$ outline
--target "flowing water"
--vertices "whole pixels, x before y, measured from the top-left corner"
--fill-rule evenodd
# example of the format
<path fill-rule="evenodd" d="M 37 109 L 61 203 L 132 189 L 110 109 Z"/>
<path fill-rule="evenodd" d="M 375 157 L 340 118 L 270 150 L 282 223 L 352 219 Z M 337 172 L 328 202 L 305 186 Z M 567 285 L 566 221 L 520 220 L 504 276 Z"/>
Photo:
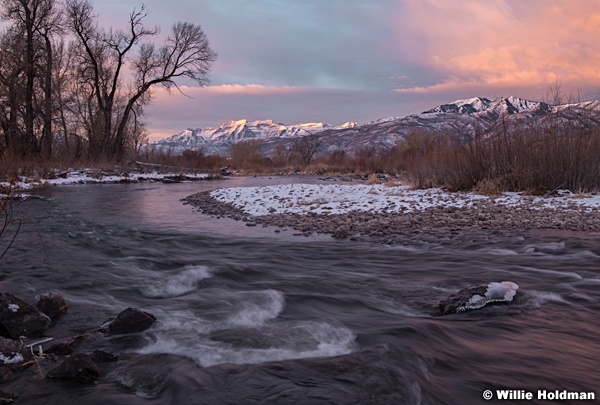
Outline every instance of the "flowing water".
<path fill-rule="evenodd" d="M 193 193 L 218 187 L 293 182 L 299 178 L 240 178 L 215 182 L 169 184 L 91 185 L 68 186 L 37 191 L 40 197 L 20 203 L 19 214 L 25 221 L 14 247 L 0 263 L 0 288 L 30 302 L 44 291 L 58 291 L 70 303 L 69 312 L 46 334 L 57 337 L 89 332 L 129 306 L 153 313 L 159 321 L 140 335 L 107 337 L 99 333 L 89 333 L 78 351 L 101 349 L 120 354 L 121 361 L 110 366 L 97 384 L 83 385 L 42 379 L 47 369 L 32 371 L 5 384 L 0 389 L 18 394 L 20 403 L 143 404 L 363 404 L 485 404 L 481 394 L 486 390 L 511 389 L 535 392 L 532 403 L 549 403 L 537 398 L 537 390 L 595 392 L 599 397 L 600 323 L 600 235 L 540 233 L 536 235 L 506 237 L 493 241 L 467 241 L 449 246 L 431 244 L 396 246 L 334 240 L 327 236 L 294 236 L 291 230 L 275 233 L 274 228 L 248 227 L 243 223 L 201 215 L 179 200 Z M 434 315 L 439 301 L 463 287 L 493 281 L 517 282 L 524 296 L 516 303 L 441 317 Z"/>

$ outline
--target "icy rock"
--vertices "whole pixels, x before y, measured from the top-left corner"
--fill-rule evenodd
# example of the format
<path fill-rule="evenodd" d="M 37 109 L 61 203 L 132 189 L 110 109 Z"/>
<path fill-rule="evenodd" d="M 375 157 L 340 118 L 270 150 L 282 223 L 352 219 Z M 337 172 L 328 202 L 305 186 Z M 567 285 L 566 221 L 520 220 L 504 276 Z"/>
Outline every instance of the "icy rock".
<path fill-rule="evenodd" d="M 38 337 L 42 335 L 51 324 L 50 318 L 35 307 L 21 300 L 9 293 L 0 293 L 0 326 L 1 324 L 0 332 L 3 336 L 17 339 L 23 336 L 28 337 Z"/>
<path fill-rule="evenodd" d="M 106 331 L 109 335 L 128 334 L 141 332 L 151 327 L 156 320 L 155 316 L 147 312 L 145 312 L 135 308 L 127 308 L 118 315 L 116 319 L 107 326 Z"/>
<path fill-rule="evenodd" d="M 17 340 L 7 339 L 0 336 L 0 366 L 4 366 L 13 369 L 20 369 L 23 363 L 29 361 L 32 357 L 30 350 L 27 349 L 21 341 Z"/>
<path fill-rule="evenodd" d="M 68 310 L 68 305 L 64 298 L 60 295 L 56 293 L 51 292 L 47 292 L 37 297 L 36 307 L 42 312 L 47 315 L 50 319 L 54 320 L 60 316 L 66 314 Z"/>
<path fill-rule="evenodd" d="M 439 303 L 439 308 L 441 315 L 444 315 L 478 309 L 490 304 L 507 303 L 511 302 L 516 295 L 518 291 L 519 286 L 515 283 L 507 281 L 501 282 L 492 282 L 488 284 L 483 284 L 466 287 L 456 293 L 451 295 L 447 298 Z"/>

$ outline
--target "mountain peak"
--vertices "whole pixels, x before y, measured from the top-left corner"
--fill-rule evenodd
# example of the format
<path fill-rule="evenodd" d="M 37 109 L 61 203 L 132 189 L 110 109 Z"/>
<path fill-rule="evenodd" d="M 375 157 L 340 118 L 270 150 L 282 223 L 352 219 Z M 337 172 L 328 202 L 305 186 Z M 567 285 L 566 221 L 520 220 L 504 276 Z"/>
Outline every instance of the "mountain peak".
<path fill-rule="evenodd" d="M 451 103 L 443 104 L 421 114 L 471 114 L 480 115 L 493 114 L 497 115 L 502 114 L 513 114 L 523 112 L 533 112 L 543 107 L 544 103 L 527 100 L 513 96 L 508 97 L 495 100 L 480 97 L 462 100 L 457 100 Z"/>
<path fill-rule="evenodd" d="M 243 119 L 239 120 L 235 120 L 229 121 L 221 125 L 219 128 L 233 128 L 246 125 L 247 124 L 247 120 L 246 119 Z"/>

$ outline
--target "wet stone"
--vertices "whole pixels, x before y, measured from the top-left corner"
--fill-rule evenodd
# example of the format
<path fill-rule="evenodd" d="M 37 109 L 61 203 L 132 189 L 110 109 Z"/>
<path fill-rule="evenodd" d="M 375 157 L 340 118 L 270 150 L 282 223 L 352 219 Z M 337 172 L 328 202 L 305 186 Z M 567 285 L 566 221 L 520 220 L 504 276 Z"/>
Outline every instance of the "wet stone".
<path fill-rule="evenodd" d="M 23 343 L 19 340 L 5 339 L 7 338 L 0 337 L 0 365 L 13 369 L 20 369 L 22 365 L 31 359 L 32 357 L 30 350 L 25 347 Z"/>
<path fill-rule="evenodd" d="M 127 308 L 118 315 L 116 319 L 109 324 L 106 331 L 109 335 L 128 334 L 141 332 L 151 327 L 156 322 L 156 317 L 153 315 L 135 308 Z"/>
<path fill-rule="evenodd" d="M 87 354 L 80 353 L 66 358 L 62 364 L 49 372 L 46 376 L 46 378 L 53 379 L 64 379 L 71 380 L 82 383 L 94 383 L 100 376 L 100 371 L 98 367 Z"/>
<path fill-rule="evenodd" d="M 23 301 L 9 293 L 0 294 L 0 324 L 3 328 L 0 328 L 0 334 L 5 331 L 5 337 L 16 339 L 23 337 L 38 337 L 42 335 L 51 324 L 50 318 L 35 307 Z"/>
<path fill-rule="evenodd" d="M 42 312 L 47 315 L 50 319 L 54 320 L 60 316 L 66 314 L 68 310 L 68 305 L 65 299 L 61 295 L 51 292 L 47 292 L 37 297 L 36 307 Z"/>
<path fill-rule="evenodd" d="M 72 353 L 77 345 L 79 345 L 84 339 L 83 335 L 76 336 L 58 339 L 54 339 L 42 345 L 43 353 L 52 353 L 58 355 L 68 355 Z M 37 347 L 35 345 L 34 349 Z"/>

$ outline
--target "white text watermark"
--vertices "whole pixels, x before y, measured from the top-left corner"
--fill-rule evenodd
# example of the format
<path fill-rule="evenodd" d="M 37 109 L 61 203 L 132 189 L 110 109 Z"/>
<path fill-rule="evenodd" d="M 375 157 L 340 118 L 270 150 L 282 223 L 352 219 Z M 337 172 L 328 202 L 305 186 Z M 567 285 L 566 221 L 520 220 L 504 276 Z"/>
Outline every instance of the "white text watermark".
<path fill-rule="evenodd" d="M 549 390 L 539 390 L 535 391 L 519 390 L 485 390 L 483 393 L 483 398 L 487 400 L 542 400 L 554 401 L 571 400 L 595 400 L 595 393 L 590 391 Z"/>

